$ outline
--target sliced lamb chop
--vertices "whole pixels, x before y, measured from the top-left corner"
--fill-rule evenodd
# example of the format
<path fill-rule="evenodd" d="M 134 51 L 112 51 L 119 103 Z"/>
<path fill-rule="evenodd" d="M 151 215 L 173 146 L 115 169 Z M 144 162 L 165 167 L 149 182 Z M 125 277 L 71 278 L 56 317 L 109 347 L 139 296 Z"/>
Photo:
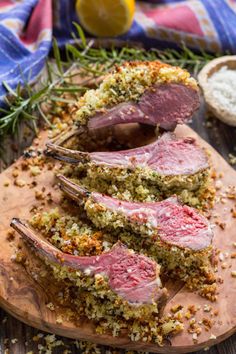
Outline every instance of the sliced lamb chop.
<path fill-rule="evenodd" d="M 194 112 L 198 109 L 200 104 L 198 91 L 190 87 L 180 84 L 169 83 L 171 84 L 154 85 L 148 88 L 137 103 L 133 102 L 121 103 L 111 108 L 107 108 L 103 110 L 103 113 L 97 113 L 88 120 L 88 129 L 96 129 L 123 123 L 141 123 L 160 127 L 166 130 L 174 130 L 177 124 L 182 124 L 188 122 Z"/>
<path fill-rule="evenodd" d="M 158 174 L 168 176 L 189 175 L 194 174 L 209 168 L 208 160 L 205 152 L 200 147 L 196 145 L 195 139 L 189 138 L 177 139 L 174 134 L 166 133 L 152 144 L 137 148 L 122 151 L 102 152 L 90 152 L 92 153 L 78 151 L 67 149 L 51 143 L 47 143 L 47 148 L 46 155 L 67 162 L 75 164 L 82 163 L 84 164 L 88 162 L 93 165 L 100 166 L 105 166 L 111 169 L 114 168 L 118 168 L 134 170 L 138 167 L 141 168 L 147 168 Z"/>
<path fill-rule="evenodd" d="M 87 276 L 94 276 L 97 274 L 105 275 L 108 279 L 109 287 L 124 300 L 130 303 L 141 304 L 151 304 L 158 301 L 162 307 L 167 298 L 167 292 L 165 288 L 162 288 L 161 281 L 159 277 L 160 267 L 156 262 L 143 255 L 137 254 L 127 248 L 120 242 L 116 243 L 111 250 L 98 256 L 76 256 L 67 254 L 59 250 L 47 241 L 40 238 L 26 225 L 16 218 L 11 221 L 11 226 L 22 236 L 24 241 L 31 245 L 36 253 L 40 254 L 42 258 L 52 263 L 67 267 L 71 270 L 78 270 L 83 272 Z"/>
<path fill-rule="evenodd" d="M 192 78 L 186 70 L 156 61 L 151 62 L 128 62 L 123 64 L 119 67 L 115 67 L 114 71 L 106 76 L 97 90 L 88 90 L 80 99 L 75 108 L 75 115 L 78 125 L 88 126 L 89 129 L 95 129 L 122 123 L 142 123 L 155 126 L 159 126 L 166 130 L 174 130 L 177 124 L 186 123 L 192 116 L 194 112 L 198 109 L 200 104 L 199 93 L 196 81 Z"/>
<path fill-rule="evenodd" d="M 137 148 L 122 151 L 102 152 L 91 152 L 91 153 L 72 150 L 50 143 L 47 144 L 46 155 L 78 166 L 79 168 L 74 168 L 70 169 L 72 175 L 69 177 L 77 179 L 82 177 L 82 181 L 90 190 L 94 190 L 103 193 L 107 193 L 112 196 L 127 200 L 140 201 L 153 200 L 158 201 L 169 197 L 174 194 L 178 195 L 183 202 L 191 206 L 206 207 L 211 204 L 214 197 L 214 189 L 211 182 L 210 169 L 208 158 L 204 150 L 199 147 L 193 138 L 187 138 L 177 139 L 173 133 L 165 133 L 157 140 L 151 144 Z"/>
<path fill-rule="evenodd" d="M 198 251 L 206 249 L 210 247 L 212 243 L 213 234 L 208 220 L 194 209 L 185 205 L 181 205 L 175 197 L 169 198 L 161 202 L 137 203 L 124 201 L 94 192 L 90 193 L 85 189 L 69 180 L 65 176 L 58 176 L 62 190 L 70 197 L 78 202 L 83 204 L 88 216 L 97 227 L 105 227 L 110 229 L 123 228 L 127 227 L 145 237 L 149 237 L 171 246 L 176 246 L 183 249 L 188 249 L 192 251 Z"/>

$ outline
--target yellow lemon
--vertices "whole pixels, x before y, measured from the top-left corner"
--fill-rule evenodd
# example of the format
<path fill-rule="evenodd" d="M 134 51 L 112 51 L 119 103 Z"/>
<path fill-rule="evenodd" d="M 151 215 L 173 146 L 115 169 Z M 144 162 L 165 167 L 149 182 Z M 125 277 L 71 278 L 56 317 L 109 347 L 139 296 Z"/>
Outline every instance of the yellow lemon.
<path fill-rule="evenodd" d="M 90 33 L 97 36 L 106 37 L 115 36 L 120 35 L 128 31 L 132 23 L 134 14 L 135 6 L 135 0 L 77 0 L 76 5 L 76 9 L 81 25 Z"/>

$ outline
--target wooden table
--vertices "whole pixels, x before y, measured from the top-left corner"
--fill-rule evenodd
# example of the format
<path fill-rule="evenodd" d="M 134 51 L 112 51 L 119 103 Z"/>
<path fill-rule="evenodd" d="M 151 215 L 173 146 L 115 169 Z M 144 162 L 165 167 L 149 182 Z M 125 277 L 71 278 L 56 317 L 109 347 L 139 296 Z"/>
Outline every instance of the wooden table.
<path fill-rule="evenodd" d="M 33 354 L 39 353 L 38 345 L 42 343 L 43 346 L 45 343 L 44 339 L 37 340 L 36 335 L 42 332 L 25 325 L 4 312 L 4 311 L 0 309 L 0 354 L 24 354 L 28 353 Z M 211 144 L 227 161 L 229 152 L 230 153 L 236 154 L 236 129 L 228 126 L 216 120 L 212 119 L 208 121 L 205 120 L 206 115 L 204 106 L 202 104 L 201 108 L 191 125 L 199 134 L 203 138 Z M 198 354 L 202 354 L 206 353 L 213 354 L 236 354 L 236 334 L 222 343 L 211 348 L 207 352 L 203 350 L 198 352 Z M 64 345 L 55 347 L 52 352 L 56 354 L 65 353 L 84 353 L 86 351 L 78 349 L 78 344 L 73 340 L 56 337 L 63 341 Z M 110 353 L 117 354 L 125 353 L 121 350 L 114 350 Z M 91 354 L 96 353 L 91 348 L 85 353 Z M 17 153 L 13 152 L 7 157 L 16 157 Z M 101 353 L 105 353 L 108 348 L 101 348 Z M 44 335 L 48 335 L 45 332 Z M 42 351 L 43 354 L 46 351 Z"/>

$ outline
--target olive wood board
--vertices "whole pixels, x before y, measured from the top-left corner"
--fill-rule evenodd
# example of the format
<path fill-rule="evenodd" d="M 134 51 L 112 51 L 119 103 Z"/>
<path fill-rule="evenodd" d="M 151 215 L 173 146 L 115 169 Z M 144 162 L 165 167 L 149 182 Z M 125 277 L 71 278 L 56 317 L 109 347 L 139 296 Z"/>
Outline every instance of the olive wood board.
<path fill-rule="evenodd" d="M 35 200 L 35 190 L 40 190 L 45 187 L 45 194 L 51 191 L 53 202 L 44 208 L 60 206 L 60 195 L 55 181 L 54 172 L 45 166 L 39 175 L 32 177 L 28 171 L 21 170 L 22 157 L 0 175 L 0 240 L 1 244 L 0 255 L 0 305 L 13 316 L 27 324 L 42 330 L 72 338 L 88 340 L 100 344 L 104 344 L 122 348 L 159 353 L 185 353 L 202 349 L 217 344 L 236 332 L 236 278 L 232 277 L 231 271 L 236 269 L 236 260 L 229 257 L 236 249 L 233 245 L 236 240 L 236 218 L 232 217 L 230 210 L 235 206 L 236 200 L 225 198 L 225 203 L 217 201 L 212 212 L 219 215 L 221 221 L 227 224 L 225 229 L 215 226 L 214 244 L 220 251 L 230 254 L 226 261 L 228 268 L 224 269 L 219 265 L 217 274 L 222 277 L 223 283 L 218 285 L 219 292 L 217 301 L 213 303 L 188 290 L 181 283 L 170 280 L 165 284 L 170 294 L 168 302 L 164 311 L 168 313 L 173 305 L 182 304 L 186 313 L 188 304 L 202 307 L 194 316 L 197 321 L 207 318 L 213 322 L 212 328 L 208 331 L 203 328 L 197 342 L 193 342 L 192 334 L 188 333 L 189 323 L 185 320 L 185 329 L 179 334 L 171 338 L 172 345 L 168 344 L 161 347 L 154 343 L 132 342 L 125 333 L 118 337 L 114 337 L 108 334 L 100 335 L 96 333 L 93 325 L 90 321 L 78 318 L 74 322 L 63 318 L 63 323 L 58 323 L 57 316 L 64 313 L 66 309 L 57 305 L 55 311 L 51 311 L 46 305 L 50 302 L 54 303 L 55 293 L 53 289 L 56 285 L 51 277 L 41 284 L 37 277 L 33 277 L 23 265 L 15 262 L 12 258 L 17 246 L 21 241 L 16 233 L 14 240 L 9 240 L 10 221 L 14 217 L 25 219 L 29 218 L 32 205 L 40 205 L 42 200 Z M 221 193 L 230 185 L 236 185 L 236 173 L 220 155 L 209 145 L 204 141 L 190 128 L 186 126 L 179 126 L 175 131 L 178 136 L 194 136 L 198 143 L 209 151 L 212 164 L 217 173 L 222 172 L 223 176 L 221 179 L 223 186 L 217 193 Z M 31 265 L 35 269 L 35 273 L 39 273 L 43 266 L 29 248 L 23 246 Z M 20 187 L 15 185 L 12 171 L 19 166 L 19 178 L 25 181 L 27 185 Z M 44 147 L 47 140 L 47 131 L 42 131 L 36 141 L 37 147 Z M 130 133 L 125 131 L 128 138 L 134 137 L 146 144 L 148 139 L 131 129 Z M 213 311 L 220 311 L 216 316 L 204 311 L 204 305 L 212 306 Z M 32 188 L 32 180 L 37 182 L 36 187 Z M 4 185 L 9 181 L 9 186 Z"/>

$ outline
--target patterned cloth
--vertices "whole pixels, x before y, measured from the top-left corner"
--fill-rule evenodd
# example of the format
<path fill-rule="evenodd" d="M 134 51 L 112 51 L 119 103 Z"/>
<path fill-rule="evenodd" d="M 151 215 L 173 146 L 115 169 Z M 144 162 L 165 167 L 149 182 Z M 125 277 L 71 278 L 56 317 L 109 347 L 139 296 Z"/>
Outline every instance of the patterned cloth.
<path fill-rule="evenodd" d="M 78 21 L 75 12 L 75 0 L 0 0 L 0 103 L 4 100 L 5 90 L 2 81 L 6 81 L 13 89 L 19 81 L 30 81 L 35 79 L 42 69 L 51 47 L 52 35 L 56 37 L 61 46 L 71 39 L 71 32 L 75 30 L 71 22 Z M 148 47 L 178 47 L 183 41 L 189 47 L 195 49 L 202 49 L 213 52 L 228 50 L 232 53 L 236 53 L 236 0 L 147 0 L 145 1 L 137 1 L 134 22 L 129 32 L 119 38 L 142 42 Z"/>

